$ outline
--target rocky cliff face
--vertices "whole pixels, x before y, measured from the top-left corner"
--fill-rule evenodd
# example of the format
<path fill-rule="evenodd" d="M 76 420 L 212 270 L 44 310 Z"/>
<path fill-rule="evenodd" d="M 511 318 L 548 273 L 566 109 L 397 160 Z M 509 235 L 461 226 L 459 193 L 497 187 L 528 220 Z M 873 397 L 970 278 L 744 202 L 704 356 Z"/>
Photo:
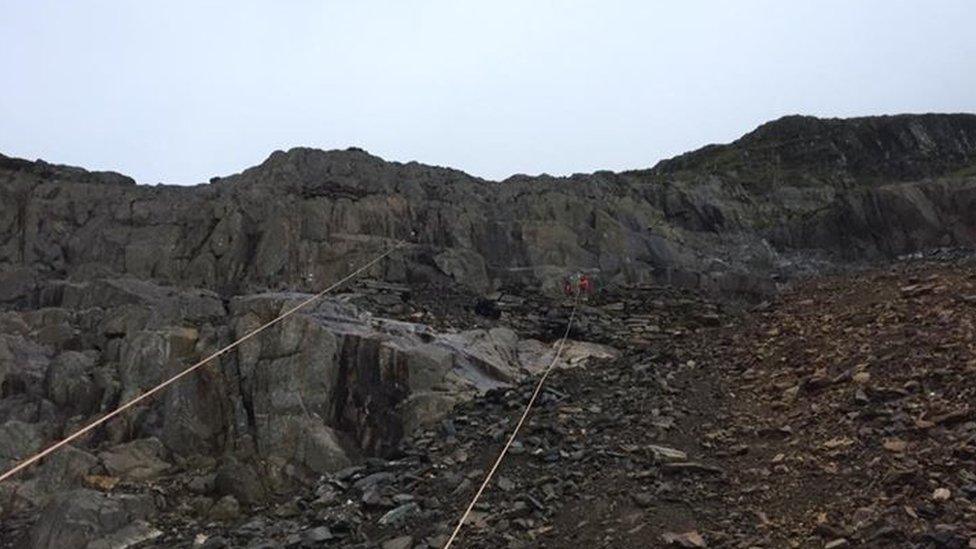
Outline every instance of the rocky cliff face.
<path fill-rule="evenodd" d="M 805 181 L 815 185 L 827 183 L 837 186 L 916 180 L 944 175 L 976 163 L 976 116 L 927 114 L 838 119 L 822 119 L 806 116 L 789 116 L 763 125 L 731 144 L 710 146 L 659 163 L 652 171 L 663 174 L 678 174 L 683 172 L 716 174 L 741 181 L 753 188 L 792 185 Z"/>
<path fill-rule="evenodd" d="M 51 498 L 81 485 L 109 492 L 118 483 L 138 483 L 201 467 L 207 470 L 205 492 L 228 496 L 246 507 L 266 503 L 325 473 L 334 472 L 370 456 L 391 456 L 406 433 L 433 424 L 458 403 L 479 393 L 519 381 L 545 361 L 548 346 L 502 326 L 435 328 L 421 323 L 374 316 L 366 308 L 421 318 L 400 295 L 406 288 L 382 285 L 378 291 L 366 286 L 326 300 L 278 324 L 184 380 L 15 479 L 0 485 L 0 516 L 46 505 L 45 518 L 31 536 L 38 547 L 81 547 L 121 527 L 102 516 L 128 512 L 128 499 L 82 490 Z M 283 292 L 251 294 L 224 299 L 210 290 L 178 288 L 131 278 L 97 278 L 92 280 L 48 282 L 37 309 L 0 311 L 0 467 L 2 471 L 270 320 L 308 295 Z M 144 518 L 149 511 L 142 510 L 123 521 Z M 0 528 L 0 547 L 9 540 Z"/>
<path fill-rule="evenodd" d="M 659 281 L 732 291 L 754 292 L 768 289 L 770 276 L 802 250 L 850 258 L 904 253 L 928 246 L 972 244 L 972 224 L 963 215 L 973 190 L 972 166 L 976 163 L 976 115 L 904 116 L 841 120 L 789 117 L 767 124 L 732 144 L 710 147 L 663 162 L 651 170 L 616 174 L 605 172 L 561 178 L 517 176 L 502 182 L 487 182 L 450 169 L 386 162 L 360 150 L 332 151 L 301 149 L 275 153 L 259 166 L 195 187 L 139 186 L 122 176 L 10 159 L 0 161 L 0 263 L 5 271 L 0 300 L 35 304 L 44 279 L 120 275 L 210 289 L 223 295 L 279 287 L 313 289 L 398 239 L 411 243 L 396 262 L 373 274 L 393 281 L 452 280 L 481 291 L 511 282 L 548 286 L 563 273 L 579 269 L 597 270 L 604 280 L 618 282 Z"/>

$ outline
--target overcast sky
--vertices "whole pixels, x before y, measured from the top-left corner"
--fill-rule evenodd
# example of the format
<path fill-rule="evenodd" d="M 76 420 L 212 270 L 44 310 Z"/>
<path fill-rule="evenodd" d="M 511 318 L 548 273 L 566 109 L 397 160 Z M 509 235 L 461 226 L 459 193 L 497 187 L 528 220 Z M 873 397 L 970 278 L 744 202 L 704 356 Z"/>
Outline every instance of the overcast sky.
<path fill-rule="evenodd" d="M 713 142 L 727 142 L 767 120 L 790 113 L 841 116 L 907 112 L 976 112 L 976 1 L 954 1 L 628 1 L 349 1 L 0 1 L 0 153 L 123 172 L 143 183 L 197 183 L 260 163 L 271 151 L 301 145 L 328 149 L 357 146 L 388 159 L 450 166 L 496 180 L 515 173 L 554 174 L 649 167 L 660 159 Z"/>

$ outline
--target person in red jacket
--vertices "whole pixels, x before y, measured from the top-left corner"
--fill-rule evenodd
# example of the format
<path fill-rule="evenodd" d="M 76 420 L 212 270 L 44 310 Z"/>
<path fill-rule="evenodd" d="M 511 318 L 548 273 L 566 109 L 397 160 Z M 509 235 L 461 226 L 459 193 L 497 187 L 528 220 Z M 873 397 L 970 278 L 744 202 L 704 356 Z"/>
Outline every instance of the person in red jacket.
<path fill-rule="evenodd" d="M 592 285 L 590 280 L 585 274 L 581 274 L 579 278 L 579 284 L 578 282 L 579 289 L 579 293 L 584 295 L 592 293 Z"/>

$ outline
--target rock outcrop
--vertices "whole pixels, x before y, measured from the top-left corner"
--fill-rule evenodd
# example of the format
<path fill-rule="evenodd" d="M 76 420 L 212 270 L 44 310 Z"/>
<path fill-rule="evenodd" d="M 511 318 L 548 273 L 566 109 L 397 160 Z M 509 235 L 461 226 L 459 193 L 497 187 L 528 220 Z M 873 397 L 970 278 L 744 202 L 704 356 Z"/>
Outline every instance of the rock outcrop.
<path fill-rule="evenodd" d="M 452 280 L 480 291 L 514 281 L 546 286 L 566 270 L 589 269 L 614 282 L 657 281 L 729 291 L 755 292 L 769 289 L 769 277 L 809 250 L 823 255 L 898 254 L 928 246 L 972 244 L 972 222 L 957 215 L 972 193 L 976 143 L 976 115 L 909 115 L 845 120 L 788 117 L 765 125 L 732 144 L 708 147 L 659 164 L 652 170 L 557 177 L 515 177 L 491 183 L 451 169 L 387 162 L 357 149 L 327 152 L 302 148 L 275 153 L 259 166 L 194 187 L 140 186 L 121 176 L 9 159 L 0 162 L 0 265 L 4 265 L 0 301 L 37 305 L 40 280 L 113 274 L 210 289 L 225 294 L 280 287 L 314 289 L 398 239 L 411 243 L 396 260 L 371 273 L 392 281 Z"/>
<path fill-rule="evenodd" d="M 96 516 L 103 511 L 118 516 L 114 499 L 95 504 L 85 491 L 50 504 L 53 496 L 81 485 L 99 487 L 154 481 L 167 474 L 208 464 L 215 472 L 206 491 L 248 506 L 259 505 L 326 473 L 333 473 L 369 456 L 389 456 L 408 432 L 434 424 L 457 404 L 477 394 L 520 381 L 547 361 L 549 346 L 501 327 L 438 331 L 424 324 L 374 316 L 349 302 L 364 294 L 347 293 L 325 300 L 277 324 L 201 370 L 97 430 L 76 447 L 68 447 L 21 477 L 0 485 L 0 511 L 7 513 L 34 507 L 81 522 L 76 529 L 85 540 L 89 522 L 108 529 L 90 531 L 93 540 L 120 533 Z M 224 300 L 209 290 L 181 289 L 129 278 L 45 282 L 40 293 L 44 308 L 0 313 L 0 457 L 3 470 L 279 315 L 309 295 L 287 292 L 251 294 Z M 38 547 L 81 544 L 45 518 L 33 531 Z M 583 347 L 570 358 L 605 354 L 604 349 Z"/>

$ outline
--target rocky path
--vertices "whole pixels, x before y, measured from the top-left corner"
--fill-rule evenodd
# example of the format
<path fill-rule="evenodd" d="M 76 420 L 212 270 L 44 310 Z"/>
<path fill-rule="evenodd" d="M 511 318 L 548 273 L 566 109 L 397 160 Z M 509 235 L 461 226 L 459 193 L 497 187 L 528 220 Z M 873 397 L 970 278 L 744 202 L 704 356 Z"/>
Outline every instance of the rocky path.
<path fill-rule="evenodd" d="M 745 327 L 725 333 L 714 347 L 714 356 L 724 362 L 725 385 L 735 392 L 729 434 L 747 450 L 730 469 L 745 509 L 758 517 L 754 532 L 772 545 L 849 546 L 973 547 L 976 543 L 976 361 L 974 346 L 976 271 L 970 266 L 904 265 L 860 276 L 828 279 L 808 284 L 787 295 L 768 311 L 757 314 Z"/>

